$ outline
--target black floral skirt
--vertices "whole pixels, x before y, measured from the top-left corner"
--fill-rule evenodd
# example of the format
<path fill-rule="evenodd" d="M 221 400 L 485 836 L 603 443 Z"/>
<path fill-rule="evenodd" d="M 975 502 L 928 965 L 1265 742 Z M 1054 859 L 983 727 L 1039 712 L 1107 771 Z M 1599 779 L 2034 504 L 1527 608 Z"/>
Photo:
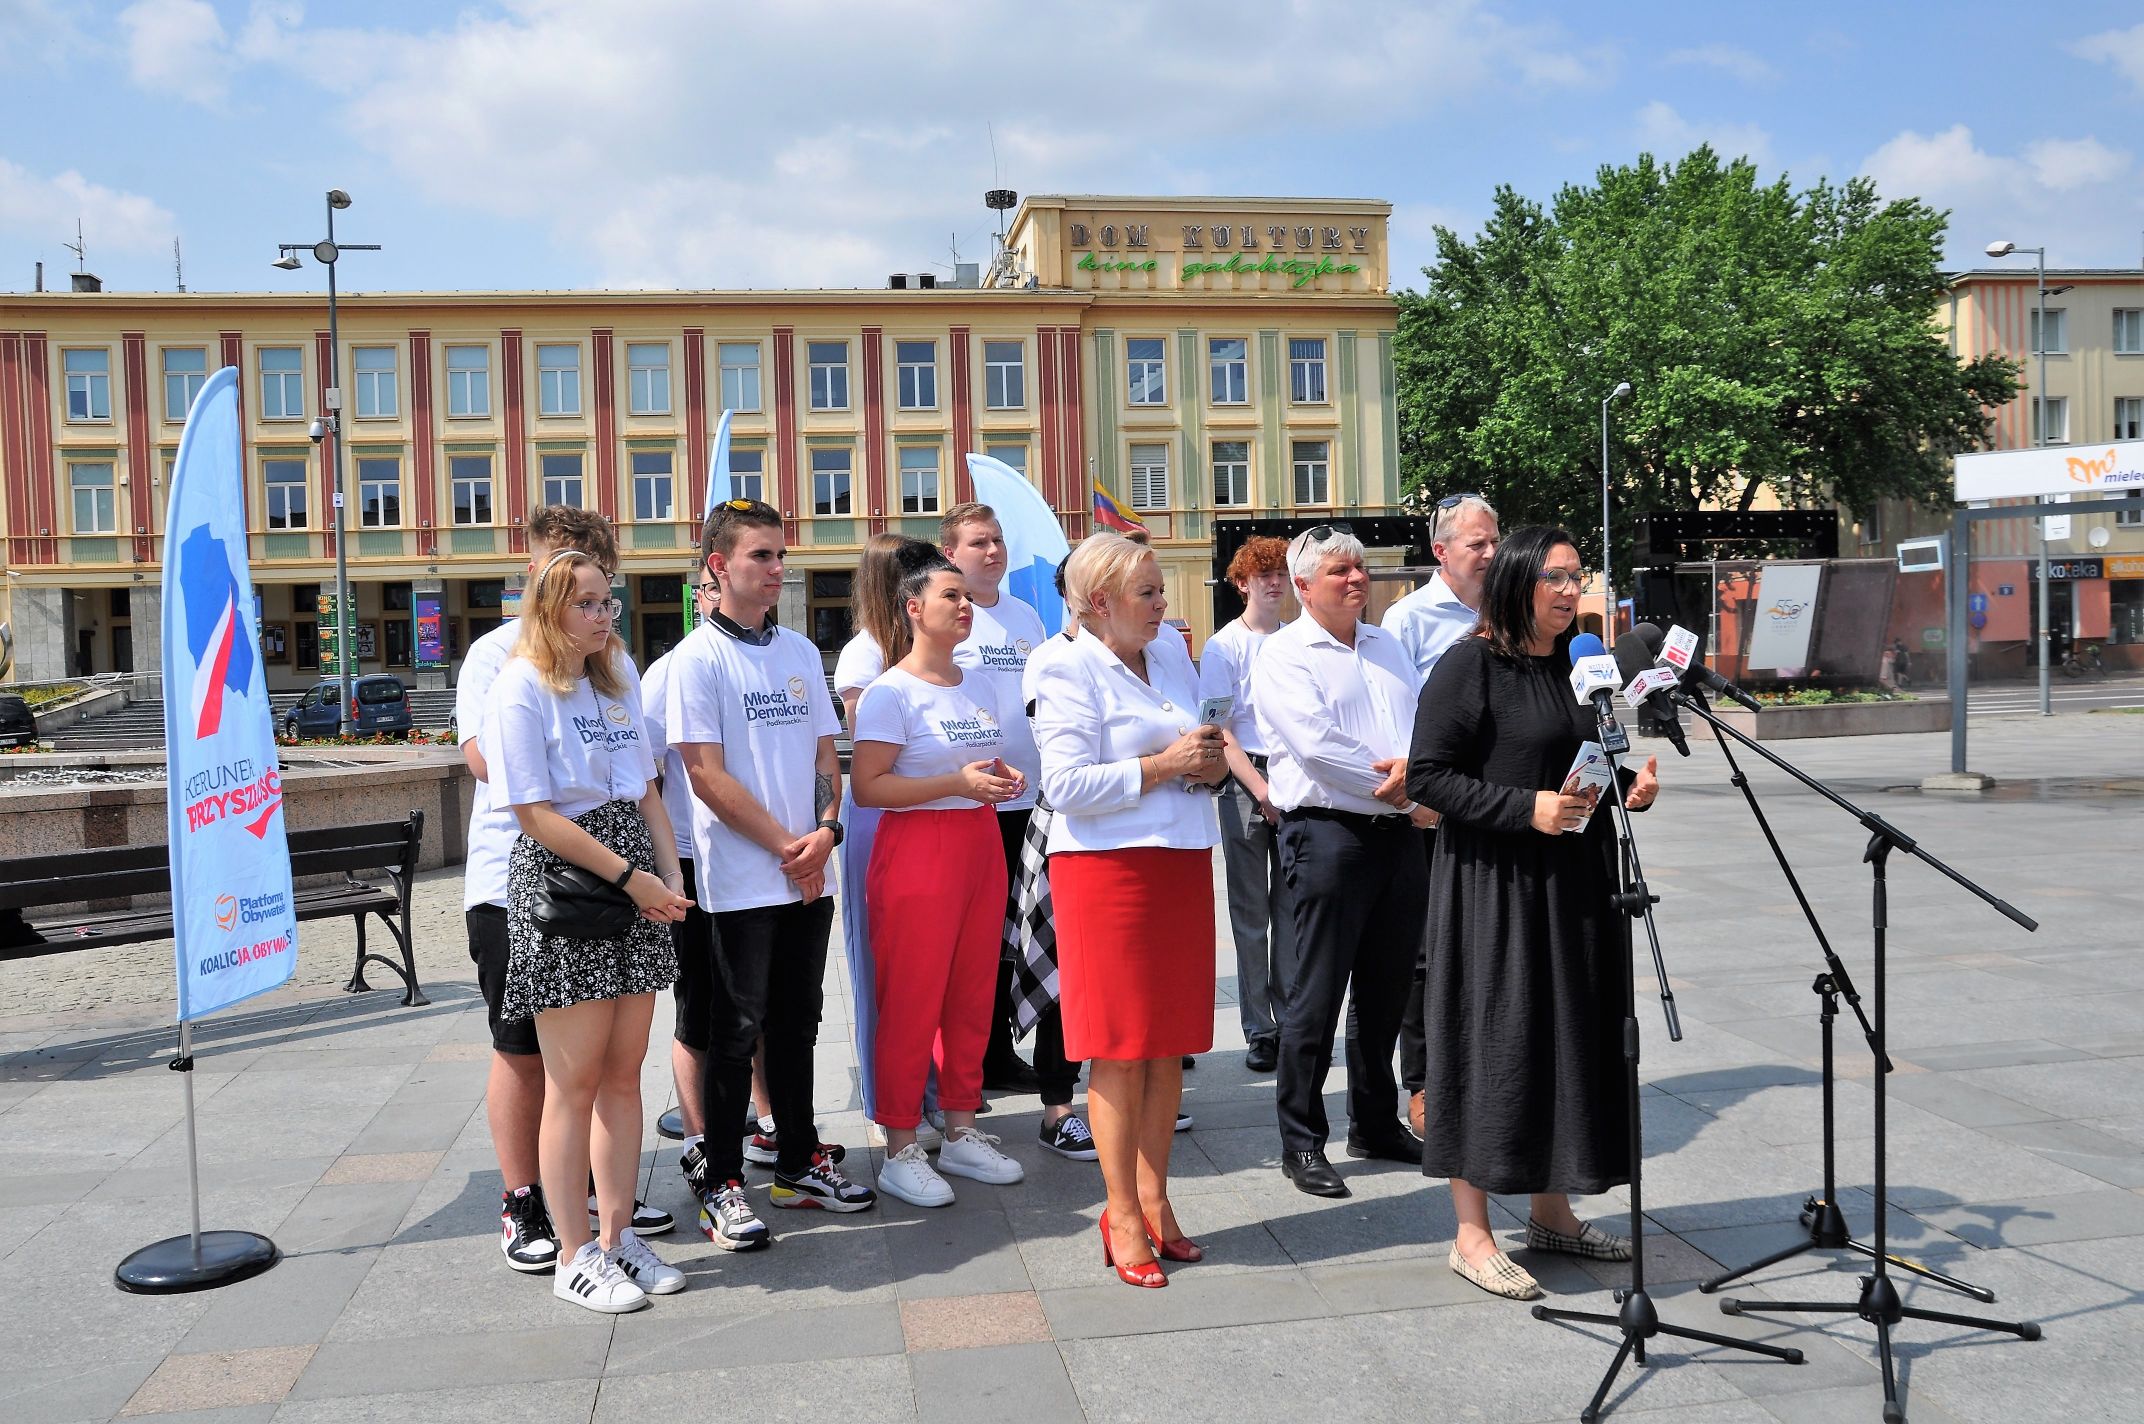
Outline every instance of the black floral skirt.
<path fill-rule="evenodd" d="M 502 1020 L 529 1019 L 540 1011 L 669 988 L 677 978 L 677 961 L 669 926 L 638 919 L 616 940 L 589 940 L 543 935 L 534 928 L 530 915 L 544 871 L 568 864 L 524 833 L 517 840 L 510 856 L 508 916 L 510 955 L 501 1008 Z M 642 870 L 655 871 L 652 840 L 636 803 L 615 799 L 571 819 L 577 826 Z"/>

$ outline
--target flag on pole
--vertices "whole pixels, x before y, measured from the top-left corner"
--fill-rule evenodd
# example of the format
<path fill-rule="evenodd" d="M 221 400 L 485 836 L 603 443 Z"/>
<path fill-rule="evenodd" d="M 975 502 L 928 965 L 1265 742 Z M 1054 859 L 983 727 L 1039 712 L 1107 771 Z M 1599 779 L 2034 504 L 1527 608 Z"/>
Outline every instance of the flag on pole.
<path fill-rule="evenodd" d="M 1110 492 L 1097 481 L 1092 488 L 1093 520 L 1100 526 L 1127 533 L 1147 528 L 1137 514 L 1120 504 Z"/>
<path fill-rule="evenodd" d="M 712 513 L 717 504 L 734 497 L 730 460 L 730 432 L 733 412 L 726 408 L 721 412 L 716 430 L 712 438 L 703 519 Z"/>
<path fill-rule="evenodd" d="M 167 813 L 179 1018 L 184 1023 L 278 987 L 295 973 L 297 934 L 278 756 L 255 619 L 247 547 L 236 368 L 225 367 L 208 380 L 188 412 L 170 483 L 163 576 L 163 678 L 168 770 Z"/>
<path fill-rule="evenodd" d="M 1055 635 L 1063 626 L 1063 600 L 1055 590 L 1055 571 L 1070 552 L 1058 516 L 1034 485 L 1018 472 L 998 459 L 969 452 L 965 458 L 977 501 L 990 505 L 999 520 L 1007 546 L 1007 573 L 1003 587 L 1036 610 L 1048 634 Z"/>

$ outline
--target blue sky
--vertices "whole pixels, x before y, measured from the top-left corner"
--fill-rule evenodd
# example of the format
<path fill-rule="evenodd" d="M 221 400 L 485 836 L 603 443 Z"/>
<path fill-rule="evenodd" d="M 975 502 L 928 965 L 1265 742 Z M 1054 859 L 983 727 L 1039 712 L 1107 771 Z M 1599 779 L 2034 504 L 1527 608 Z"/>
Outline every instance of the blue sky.
<path fill-rule="evenodd" d="M 319 237 L 327 187 L 354 194 L 340 236 L 385 245 L 341 269 L 350 289 L 878 286 L 887 273 L 988 254 L 982 191 L 1373 196 L 1393 202 L 1395 280 L 1416 284 L 1437 222 L 1471 230 L 1501 182 L 1539 198 L 1643 151 L 1676 157 L 1702 140 L 1800 184 L 1861 173 L 1955 213 L 1949 253 L 1962 265 L 1994 237 L 2048 245 L 2051 265 L 2137 265 L 2144 257 L 2144 25 L 2135 6 L 1634 3 L 1573 5 L 1229 0 L 1229 4 L 827 3 L 799 0 L 747 8 L 676 0 L 303 4 L 291 0 L 0 0 L 0 291 L 28 290 L 37 259 L 63 283 L 78 217 L 93 269 L 113 288 L 170 290 L 175 237 L 194 291 L 318 287 L 319 271 L 271 272 L 275 242 Z"/>

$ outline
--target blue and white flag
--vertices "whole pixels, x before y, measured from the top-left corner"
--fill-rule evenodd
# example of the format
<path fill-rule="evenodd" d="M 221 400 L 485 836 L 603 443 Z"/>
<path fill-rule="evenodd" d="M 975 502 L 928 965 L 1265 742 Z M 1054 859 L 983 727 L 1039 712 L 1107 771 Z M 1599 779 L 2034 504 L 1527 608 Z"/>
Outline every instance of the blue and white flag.
<path fill-rule="evenodd" d="M 721 413 L 712 439 L 703 519 L 712 513 L 718 503 L 737 497 L 733 487 L 730 458 L 730 432 L 733 411 L 725 408 Z"/>
<path fill-rule="evenodd" d="M 1055 572 L 1070 552 L 1061 523 L 1041 492 L 1017 471 L 996 458 L 968 452 L 965 458 L 977 501 L 991 506 L 1001 526 L 1007 547 L 1007 574 L 1002 587 L 1037 611 L 1047 632 L 1053 636 L 1063 628 L 1064 602 L 1055 589 Z"/>
<path fill-rule="evenodd" d="M 297 934 L 278 756 L 255 621 L 248 559 L 236 368 L 226 367 L 208 379 L 188 413 L 170 483 L 163 576 L 163 677 L 168 769 L 168 838 L 180 1022 L 196 1019 L 284 984 L 296 971 Z"/>

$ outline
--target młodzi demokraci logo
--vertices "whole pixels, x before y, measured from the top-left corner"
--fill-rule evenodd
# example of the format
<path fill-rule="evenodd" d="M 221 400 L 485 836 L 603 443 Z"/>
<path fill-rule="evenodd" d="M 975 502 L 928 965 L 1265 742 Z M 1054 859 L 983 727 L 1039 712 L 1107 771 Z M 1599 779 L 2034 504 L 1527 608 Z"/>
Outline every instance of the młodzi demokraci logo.
<path fill-rule="evenodd" d="M 802 676 L 790 677 L 785 689 L 768 692 L 747 691 L 742 694 L 743 709 L 747 723 L 772 722 L 782 724 L 808 720 L 812 715 L 808 684 Z"/>
<path fill-rule="evenodd" d="M 977 707 L 971 716 L 963 719 L 940 719 L 938 723 L 942 737 L 948 744 L 957 745 L 994 742 L 1000 739 L 1001 734 L 998 721 L 988 709 Z"/>
<path fill-rule="evenodd" d="M 996 670 L 1024 671 L 1031 649 L 1027 639 L 1016 639 L 1007 644 L 979 644 L 979 651 L 982 666 L 987 669 Z"/>
<path fill-rule="evenodd" d="M 602 742 L 609 746 L 634 743 L 640 739 L 638 729 L 633 726 L 627 709 L 621 704 L 611 704 L 598 715 L 583 716 L 576 714 L 572 719 L 584 746 Z"/>

